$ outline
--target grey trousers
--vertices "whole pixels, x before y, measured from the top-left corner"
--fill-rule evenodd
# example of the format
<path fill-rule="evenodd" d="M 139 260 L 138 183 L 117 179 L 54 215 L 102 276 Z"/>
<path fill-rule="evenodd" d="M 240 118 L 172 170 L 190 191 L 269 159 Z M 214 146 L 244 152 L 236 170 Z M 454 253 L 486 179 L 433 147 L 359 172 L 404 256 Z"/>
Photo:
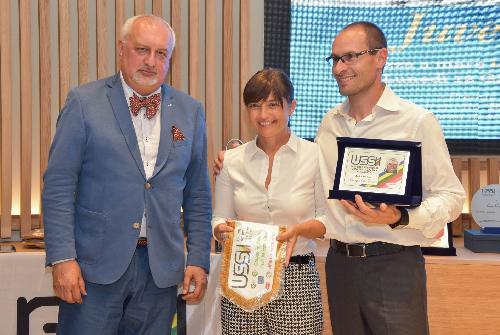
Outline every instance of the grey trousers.
<path fill-rule="evenodd" d="M 399 252 L 390 254 L 360 258 L 351 258 L 343 254 L 334 252 L 333 248 L 329 249 L 325 268 L 326 272 L 328 296 L 332 326 L 335 335 L 425 335 L 429 334 L 427 314 L 426 279 L 425 262 L 419 247 L 415 246 L 405 248 Z"/>

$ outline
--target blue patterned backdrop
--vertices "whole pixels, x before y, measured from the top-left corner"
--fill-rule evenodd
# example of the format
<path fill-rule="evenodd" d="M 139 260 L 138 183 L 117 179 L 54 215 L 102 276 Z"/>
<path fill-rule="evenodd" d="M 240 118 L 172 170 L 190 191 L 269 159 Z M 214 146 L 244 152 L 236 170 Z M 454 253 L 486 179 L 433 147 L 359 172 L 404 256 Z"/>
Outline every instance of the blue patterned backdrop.
<path fill-rule="evenodd" d="M 500 139 L 500 47 L 498 42 L 500 31 L 500 6 L 492 2 L 462 1 L 457 4 L 413 6 L 405 5 L 388 5 L 388 1 L 365 2 L 370 5 L 349 5 L 352 1 L 339 0 L 307 1 L 293 0 L 291 14 L 290 75 L 296 89 L 298 107 L 291 121 L 291 127 L 300 137 L 313 138 L 324 113 L 343 100 L 339 94 L 335 80 L 331 74 L 331 68 L 324 59 L 331 53 L 331 41 L 341 28 L 352 22 L 362 20 L 374 22 L 385 32 L 389 47 L 389 57 L 383 78 L 397 94 L 429 109 L 438 117 L 447 139 Z"/>

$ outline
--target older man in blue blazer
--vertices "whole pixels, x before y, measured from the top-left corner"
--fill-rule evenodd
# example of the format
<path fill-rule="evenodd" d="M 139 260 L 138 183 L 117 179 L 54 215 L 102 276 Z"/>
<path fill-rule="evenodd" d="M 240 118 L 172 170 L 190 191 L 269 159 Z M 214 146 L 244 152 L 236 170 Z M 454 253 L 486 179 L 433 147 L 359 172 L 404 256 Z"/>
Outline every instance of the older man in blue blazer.
<path fill-rule="evenodd" d="M 206 288 L 210 251 L 211 196 L 207 168 L 207 152 L 204 113 L 201 104 L 190 97 L 164 84 L 175 42 L 174 32 L 164 20 L 155 16 L 142 15 L 128 19 L 122 28 L 119 44 L 120 72 L 114 76 L 78 87 L 70 92 L 58 119 L 57 128 L 50 152 L 48 167 L 44 175 L 43 203 L 47 264 L 53 266 L 54 291 L 60 299 L 58 334 L 168 334 L 176 308 L 177 286 L 181 282 L 185 301 L 200 300 Z M 184 226 L 180 221 L 182 206 Z"/>

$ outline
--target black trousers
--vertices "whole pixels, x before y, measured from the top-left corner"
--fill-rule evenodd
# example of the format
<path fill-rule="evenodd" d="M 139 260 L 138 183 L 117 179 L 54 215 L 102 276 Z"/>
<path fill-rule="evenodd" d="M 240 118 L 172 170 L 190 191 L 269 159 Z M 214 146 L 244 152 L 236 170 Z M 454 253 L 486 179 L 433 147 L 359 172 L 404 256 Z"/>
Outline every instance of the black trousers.
<path fill-rule="evenodd" d="M 362 335 L 366 334 L 381 335 L 428 335 L 427 303 L 425 261 L 418 246 L 404 248 L 399 252 L 390 254 L 366 257 L 352 258 L 344 254 L 335 252 L 334 248 L 330 247 L 327 257 L 325 270 L 332 327 L 335 335 Z"/>

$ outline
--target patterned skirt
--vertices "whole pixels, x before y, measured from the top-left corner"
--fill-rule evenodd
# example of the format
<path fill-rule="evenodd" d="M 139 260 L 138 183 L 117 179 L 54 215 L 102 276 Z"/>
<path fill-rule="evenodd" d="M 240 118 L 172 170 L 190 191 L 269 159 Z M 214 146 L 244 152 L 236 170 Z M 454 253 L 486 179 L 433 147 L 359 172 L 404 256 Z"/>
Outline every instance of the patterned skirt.
<path fill-rule="evenodd" d="M 311 335 L 321 334 L 323 329 L 323 316 L 319 277 L 314 261 L 310 260 L 309 264 L 300 264 L 290 263 L 285 272 L 283 291 L 279 298 L 252 312 L 246 312 L 223 296 L 221 300 L 221 310 L 222 334 L 227 335 L 292 335 L 296 334 Z"/>

